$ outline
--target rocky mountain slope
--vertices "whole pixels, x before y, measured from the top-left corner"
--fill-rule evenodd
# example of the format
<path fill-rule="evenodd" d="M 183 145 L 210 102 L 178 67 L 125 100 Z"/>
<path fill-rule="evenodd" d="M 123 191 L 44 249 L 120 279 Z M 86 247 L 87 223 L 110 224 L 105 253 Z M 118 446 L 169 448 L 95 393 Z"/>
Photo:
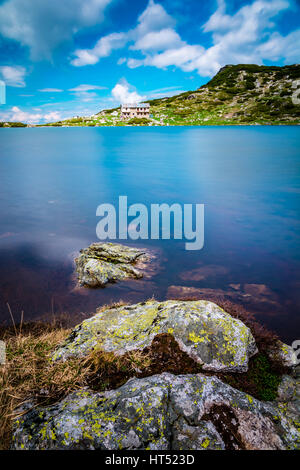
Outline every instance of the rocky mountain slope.
<path fill-rule="evenodd" d="M 300 94 L 300 65 L 281 67 L 271 67 L 251 65 L 225 66 L 210 82 L 192 93 L 186 93 L 167 99 L 152 101 L 151 106 L 154 115 L 162 117 L 164 121 L 170 124 L 203 124 L 270 123 L 300 123 L 300 99 L 297 99 L 297 89 Z"/>
<path fill-rule="evenodd" d="M 195 91 L 189 91 L 176 96 L 147 101 L 151 106 L 151 116 L 149 120 L 136 118 L 126 122 L 120 120 L 120 108 L 104 110 L 99 113 L 89 117 L 79 117 L 51 124 L 55 126 L 96 126 L 155 125 L 214 125 L 237 124 L 300 124 L 300 65 L 293 65 L 281 67 L 275 66 L 241 65 L 228 65 L 221 69 L 212 80 Z"/>

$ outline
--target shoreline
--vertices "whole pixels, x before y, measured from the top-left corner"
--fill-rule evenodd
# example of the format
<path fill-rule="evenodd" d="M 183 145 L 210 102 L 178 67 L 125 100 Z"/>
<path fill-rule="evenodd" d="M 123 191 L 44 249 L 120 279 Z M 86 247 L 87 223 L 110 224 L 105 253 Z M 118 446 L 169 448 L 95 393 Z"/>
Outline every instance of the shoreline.
<path fill-rule="evenodd" d="M 213 127 L 266 127 L 273 126 L 271 127 L 279 126 L 277 127 L 286 126 L 295 127 L 300 125 L 300 122 L 294 123 L 286 123 L 280 122 L 282 123 L 231 123 L 209 124 L 185 124 L 187 125 L 182 124 L 174 125 L 176 124 L 162 125 L 151 125 L 153 126 L 145 125 L 115 125 L 107 126 L 109 125 L 89 126 L 69 125 L 63 126 L 57 125 L 40 125 L 8 126 L 4 126 L 0 127 L 0 129 L 13 129 L 46 128 L 109 128 L 133 128 L 140 127 L 144 128 L 163 127 L 172 127 L 176 128 L 181 127 L 190 127 L 194 128 Z"/>

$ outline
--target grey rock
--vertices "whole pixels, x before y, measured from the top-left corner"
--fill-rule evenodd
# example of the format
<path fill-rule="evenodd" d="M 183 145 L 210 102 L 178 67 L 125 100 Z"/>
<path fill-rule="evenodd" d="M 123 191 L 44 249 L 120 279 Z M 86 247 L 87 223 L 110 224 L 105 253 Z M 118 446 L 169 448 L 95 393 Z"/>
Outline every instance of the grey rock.
<path fill-rule="evenodd" d="M 136 350 L 143 350 L 150 345 L 155 337 L 160 334 L 167 333 L 172 335 L 180 348 L 198 363 L 203 365 L 203 369 L 214 371 L 247 371 L 249 358 L 257 352 L 255 341 L 250 330 L 239 320 L 234 318 L 212 302 L 204 301 L 171 301 L 159 302 L 151 300 L 140 304 L 107 309 L 86 320 L 74 329 L 71 334 L 61 346 L 57 348 L 53 355 L 53 360 L 66 359 L 73 357 L 85 356 L 97 347 L 104 351 L 122 355 L 129 351 Z"/>
<path fill-rule="evenodd" d="M 296 373 L 294 378 L 290 376 L 284 375 L 280 384 L 278 388 L 277 401 L 279 402 L 278 406 L 282 408 L 288 416 L 292 419 L 299 422 L 300 412 L 300 377 L 296 377 Z"/>
<path fill-rule="evenodd" d="M 291 401 L 294 396 L 296 392 L 296 387 L 297 383 L 295 379 L 288 375 L 284 375 L 280 384 L 278 388 L 278 401 Z"/>
<path fill-rule="evenodd" d="M 130 278 L 137 279 L 143 277 L 143 273 L 138 269 L 137 265 L 138 261 L 147 261 L 147 255 L 145 251 L 119 244 L 109 243 L 94 243 L 85 249 L 81 250 L 79 257 L 75 259 L 76 269 L 79 284 L 83 286 L 94 287 L 103 287 L 109 282 L 115 282 Z"/>
<path fill-rule="evenodd" d="M 142 379 L 132 379 L 118 389 L 102 393 L 96 393 L 86 389 L 72 394 L 53 406 L 45 407 L 34 407 L 34 403 L 28 404 L 24 415 L 14 422 L 12 449 L 105 449 L 110 450 L 125 449 L 176 450 L 209 449 L 244 449 L 279 450 L 299 448 L 300 434 L 295 421 L 285 413 L 284 409 L 273 403 L 264 403 L 225 384 L 217 378 L 200 374 L 177 376 L 167 373 Z"/>
<path fill-rule="evenodd" d="M 275 361 L 284 367 L 288 368 L 292 368 L 296 367 L 297 363 L 297 357 L 295 352 L 292 347 L 280 341 L 276 341 L 278 342 L 272 346 L 267 353 L 270 359 L 274 360 Z"/>
<path fill-rule="evenodd" d="M 208 448 L 210 450 L 225 450 L 225 445 L 220 435 L 217 431 L 214 425 L 210 422 L 203 421 L 197 426 L 189 425 L 185 419 L 181 417 L 174 423 L 173 428 L 172 450 L 204 450 Z"/>

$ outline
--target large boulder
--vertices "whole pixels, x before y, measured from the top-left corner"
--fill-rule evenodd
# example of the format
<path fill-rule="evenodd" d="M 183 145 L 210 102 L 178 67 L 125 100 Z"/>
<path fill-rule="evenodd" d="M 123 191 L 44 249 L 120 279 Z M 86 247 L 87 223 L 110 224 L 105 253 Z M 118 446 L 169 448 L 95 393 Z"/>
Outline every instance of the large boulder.
<path fill-rule="evenodd" d="M 206 370 L 242 372 L 247 371 L 249 358 L 257 352 L 255 341 L 249 328 L 239 320 L 234 318 L 212 302 L 204 301 L 171 301 L 159 302 L 152 300 L 146 302 L 114 308 L 109 308 L 84 321 L 74 329 L 68 338 L 53 354 L 53 360 L 84 356 L 96 348 L 119 355 L 134 350 L 143 350 L 151 345 L 153 339 L 158 335 L 167 333 L 173 336 L 180 349 L 186 353 Z"/>
<path fill-rule="evenodd" d="M 99 287 L 104 286 L 109 282 L 115 282 L 130 278 L 139 278 L 143 277 L 143 273 L 138 268 L 138 262 L 143 262 L 147 261 L 147 255 L 145 251 L 119 244 L 113 243 L 94 243 L 87 248 L 80 251 L 80 255 L 75 259 L 76 269 L 79 284 L 83 286 L 94 287 Z"/>
<path fill-rule="evenodd" d="M 71 394 L 57 404 L 47 407 L 37 407 L 31 402 L 22 410 L 24 414 L 14 422 L 12 449 L 90 449 L 109 450 L 126 449 L 175 450 L 236 449 L 281 450 L 299 448 L 300 432 L 294 419 L 286 415 L 284 405 L 261 402 L 252 397 L 225 384 L 217 378 L 200 374 L 176 376 L 167 373 L 142 379 L 131 379 L 119 389 L 102 393 L 96 393 L 87 389 Z"/>

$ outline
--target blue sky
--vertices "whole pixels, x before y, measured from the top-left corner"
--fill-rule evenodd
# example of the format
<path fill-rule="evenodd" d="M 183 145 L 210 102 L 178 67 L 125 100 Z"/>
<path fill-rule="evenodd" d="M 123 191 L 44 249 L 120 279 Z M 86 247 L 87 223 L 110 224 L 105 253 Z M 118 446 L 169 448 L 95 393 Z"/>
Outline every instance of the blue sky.
<path fill-rule="evenodd" d="M 0 79 L 6 83 L 7 103 L 0 106 L 0 120 L 14 120 L 34 123 L 51 121 L 77 115 L 89 115 L 125 102 L 173 95 L 183 91 L 195 89 L 208 81 L 223 65 L 240 63 L 275 64 L 282 65 L 300 62 L 300 0 L 72 0 L 0 0 Z"/>

